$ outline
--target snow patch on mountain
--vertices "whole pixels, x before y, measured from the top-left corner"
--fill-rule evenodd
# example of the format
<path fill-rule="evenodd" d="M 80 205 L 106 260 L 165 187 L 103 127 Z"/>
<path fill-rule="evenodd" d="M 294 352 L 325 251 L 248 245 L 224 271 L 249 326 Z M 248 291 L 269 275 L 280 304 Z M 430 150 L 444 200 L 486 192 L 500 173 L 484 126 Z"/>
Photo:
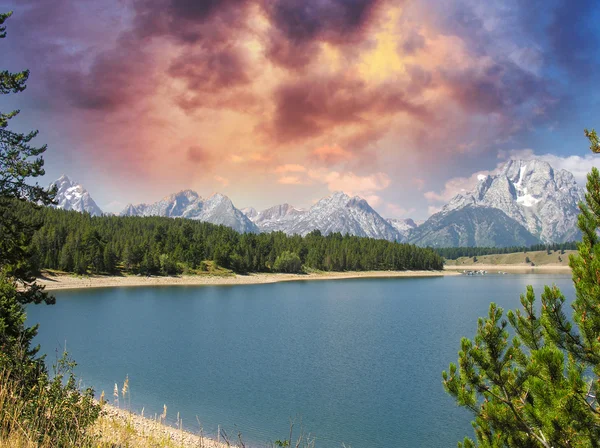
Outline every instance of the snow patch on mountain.
<path fill-rule="evenodd" d="M 153 204 L 128 205 L 119 215 L 124 216 L 158 216 L 193 219 L 218 225 L 230 227 L 241 233 L 258 233 L 258 228 L 242 211 L 237 209 L 227 196 L 217 193 L 205 200 L 192 190 L 183 190 L 178 193 L 172 194 Z"/>
<path fill-rule="evenodd" d="M 402 237 L 400 241 L 404 242 L 407 240 L 412 230 L 414 230 L 418 225 L 414 220 L 409 218 L 410 219 L 386 219 L 394 228 L 400 235 Z"/>
<path fill-rule="evenodd" d="M 357 196 L 351 197 L 342 192 L 336 192 L 319 201 L 307 210 L 296 208 L 288 204 L 281 204 L 262 211 L 252 218 L 254 222 L 262 232 L 281 231 L 289 235 L 298 234 L 303 236 L 315 230 L 319 230 L 323 234 L 338 233 L 396 241 L 404 239 L 391 223 L 382 218 L 365 200 Z"/>
<path fill-rule="evenodd" d="M 284 204 L 273 206 L 256 214 L 251 220 L 257 225 L 261 232 L 265 232 L 282 231 L 288 233 L 289 228 L 307 212 L 301 209 L 296 208 L 287 203 Z"/>
<path fill-rule="evenodd" d="M 101 216 L 103 212 L 94 201 L 87 190 L 81 185 L 73 181 L 67 175 L 62 175 L 59 179 L 51 183 L 51 187 L 55 186 L 57 189 L 57 193 L 55 199 L 57 201 L 56 208 L 67 210 L 71 210 L 88 213 L 93 216 Z"/>
<path fill-rule="evenodd" d="M 473 191 L 457 195 L 442 209 L 441 213 L 446 213 L 468 206 L 477 206 L 497 208 L 526 228 L 532 234 L 546 243 L 569 241 L 577 237 L 577 217 L 579 213 L 578 204 L 584 197 L 583 191 L 577 184 L 573 175 L 565 170 L 555 170 L 546 162 L 539 160 L 510 160 L 499 170 L 498 174 L 478 177 L 479 181 Z"/>

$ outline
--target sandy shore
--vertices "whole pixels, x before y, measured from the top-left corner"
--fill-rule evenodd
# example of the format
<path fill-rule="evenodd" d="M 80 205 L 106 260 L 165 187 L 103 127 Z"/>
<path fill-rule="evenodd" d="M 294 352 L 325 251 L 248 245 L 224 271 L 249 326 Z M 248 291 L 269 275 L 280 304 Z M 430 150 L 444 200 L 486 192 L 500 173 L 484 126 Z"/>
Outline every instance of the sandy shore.
<path fill-rule="evenodd" d="M 46 273 L 38 279 L 38 283 L 46 286 L 46 290 L 56 290 L 90 288 L 114 287 L 186 285 L 190 286 L 199 285 L 230 285 L 263 284 L 290 281 L 323 280 L 330 280 L 360 278 L 424 277 L 451 275 L 459 275 L 457 271 L 367 271 L 363 272 L 336 272 L 305 274 L 276 274 L 264 273 L 244 275 L 219 276 L 201 275 L 184 275 L 175 277 L 115 276 L 103 276 L 97 275 L 81 277 L 68 274 L 54 274 Z"/>
<path fill-rule="evenodd" d="M 550 264 L 537 266 L 533 266 L 526 264 L 503 264 L 505 265 L 497 264 L 475 264 L 471 265 L 446 265 L 445 269 L 449 271 L 461 272 L 465 270 L 485 270 L 491 273 L 503 272 L 518 273 L 559 273 L 570 274 L 571 270 L 569 266 L 554 264 Z"/>
<path fill-rule="evenodd" d="M 96 432 L 102 437 L 103 441 L 108 442 L 115 446 L 146 447 L 152 446 L 169 447 L 182 447 L 224 448 L 228 446 L 238 446 L 234 443 L 229 445 L 200 435 L 185 431 L 185 425 L 183 430 L 162 424 L 156 421 L 104 403 L 102 407 L 101 418 L 96 426 Z"/>

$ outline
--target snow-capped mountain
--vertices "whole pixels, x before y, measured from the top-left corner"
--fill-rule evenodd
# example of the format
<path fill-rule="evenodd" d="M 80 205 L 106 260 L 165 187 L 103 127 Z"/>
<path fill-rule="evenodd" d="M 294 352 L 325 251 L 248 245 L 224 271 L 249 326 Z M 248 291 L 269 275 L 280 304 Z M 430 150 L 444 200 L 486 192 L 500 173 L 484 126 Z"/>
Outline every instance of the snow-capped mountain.
<path fill-rule="evenodd" d="M 248 207 L 241 209 L 241 211 L 245 215 L 251 220 L 253 221 L 258 215 L 258 213 L 256 209 L 252 207 Z"/>
<path fill-rule="evenodd" d="M 409 218 L 410 219 L 386 219 L 395 229 L 399 233 L 402 238 L 401 241 L 406 241 L 409 236 L 411 231 L 417 227 L 418 225 L 414 220 Z"/>
<path fill-rule="evenodd" d="M 392 241 L 407 242 L 423 246 L 525 246 L 541 242 L 545 243 L 571 241 L 579 238 L 577 227 L 578 203 L 584 199 L 583 190 L 576 183 L 573 175 L 565 170 L 554 170 L 548 163 L 538 160 L 510 160 L 494 174 L 480 177 L 474 190 L 457 195 L 439 212 L 423 223 L 416 223 L 411 219 L 383 219 L 364 199 L 337 192 L 322 199 L 307 210 L 296 208 L 288 204 L 278 205 L 259 212 L 251 207 L 239 211 L 226 196 L 219 194 L 204 199 L 190 189 L 168 196 L 153 204 L 128 205 L 119 215 L 123 216 L 158 216 L 188 218 L 228 226 L 239 232 L 265 232 L 282 231 L 287 234 L 305 235 L 316 229 L 327 235 L 335 232 Z M 94 215 L 102 215 L 101 211 L 83 187 L 63 176 L 54 183 L 58 189 L 58 207 L 70 210 L 84 211 Z"/>
<path fill-rule="evenodd" d="M 497 208 L 522 225 L 532 234 L 544 242 L 561 242 L 570 241 L 578 237 L 576 225 L 579 212 L 578 203 L 584 199 L 584 192 L 577 184 L 572 174 L 565 170 L 554 170 L 548 163 L 538 160 L 510 160 L 502 168 L 498 174 L 487 176 L 481 176 L 474 191 L 455 196 L 440 212 L 445 213 L 470 205 Z"/>
<path fill-rule="evenodd" d="M 170 195 L 153 204 L 127 205 L 120 215 L 125 216 L 158 216 L 178 218 L 187 218 L 229 227 L 241 233 L 249 232 L 254 233 L 258 232 L 257 226 L 241 211 L 236 208 L 228 197 L 218 193 L 211 196 L 207 199 L 203 199 L 195 192 L 191 190 L 186 190 Z"/>
<path fill-rule="evenodd" d="M 129 204 L 118 214 L 121 216 L 143 216 L 144 211 L 145 211 L 148 206 L 147 204 L 139 204 L 137 205 Z"/>
<path fill-rule="evenodd" d="M 277 205 L 257 213 L 252 217 L 249 218 L 257 225 L 261 232 L 281 231 L 286 232 L 307 212 L 305 210 L 299 209 L 287 204 L 283 204 L 281 205 Z"/>
<path fill-rule="evenodd" d="M 294 234 L 305 235 L 314 230 L 318 230 L 325 234 L 338 232 L 345 234 L 397 241 L 402 239 L 401 235 L 389 222 L 384 219 L 363 199 L 357 196 L 353 198 L 342 192 L 337 192 L 320 200 L 308 210 L 297 209 L 287 204 L 279 205 L 260 212 L 252 219 L 262 232 L 282 231 L 288 234 Z"/>
<path fill-rule="evenodd" d="M 59 179 L 51 183 L 51 187 L 56 185 L 57 189 L 57 194 L 55 199 L 58 203 L 55 207 L 66 210 L 72 210 L 80 212 L 86 212 L 93 216 L 99 216 L 103 214 L 102 211 L 91 197 L 88 191 L 81 185 L 74 182 L 65 175 L 62 175 Z"/>
<path fill-rule="evenodd" d="M 410 231 L 408 238 L 409 242 L 420 245 L 430 245 L 440 247 L 445 244 L 451 246 L 473 245 L 482 246 L 525 246 L 541 242 L 546 243 L 572 241 L 580 237 L 577 227 L 578 203 L 584 199 L 583 189 L 576 184 L 573 174 L 565 170 L 554 170 L 548 163 L 538 160 L 509 160 L 495 175 L 481 175 L 474 190 L 456 196 L 438 213 L 431 216 L 425 223 Z"/>

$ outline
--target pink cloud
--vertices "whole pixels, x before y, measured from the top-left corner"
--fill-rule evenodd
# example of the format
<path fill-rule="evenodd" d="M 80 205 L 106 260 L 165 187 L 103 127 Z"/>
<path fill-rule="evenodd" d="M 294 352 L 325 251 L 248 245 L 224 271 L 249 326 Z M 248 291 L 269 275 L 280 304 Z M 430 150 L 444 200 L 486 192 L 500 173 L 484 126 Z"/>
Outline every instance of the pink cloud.
<path fill-rule="evenodd" d="M 224 187 L 227 187 L 230 183 L 229 179 L 223 177 L 215 174 L 214 179 Z"/>
<path fill-rule="evenodd" d="M 337 145 L 329 146 L 322 146 L 312 151 L 311 155 L 311 159 L 325 163 L 327 165 L 335 165 L 349 160 L 353 158 L 353 154 Z"/>
<path fill-rule="evenodd" d="M 300 177 L 291 175 L 292 176 L 283 176 L 278 179 L 278 183 L 282 184 L 291 185 L 299 185 L 304 183 L 302 179 Z"/>
<path fill-rule="evenodd" d="M 277 173 L 290 173 L 288 172 L 299 173 L 307 171 L 305 170 L 307 169 L 303 166 L 298 164 L 284 164 L 286 165 L 281 165 L 275 168 L 274 172 Z"/>

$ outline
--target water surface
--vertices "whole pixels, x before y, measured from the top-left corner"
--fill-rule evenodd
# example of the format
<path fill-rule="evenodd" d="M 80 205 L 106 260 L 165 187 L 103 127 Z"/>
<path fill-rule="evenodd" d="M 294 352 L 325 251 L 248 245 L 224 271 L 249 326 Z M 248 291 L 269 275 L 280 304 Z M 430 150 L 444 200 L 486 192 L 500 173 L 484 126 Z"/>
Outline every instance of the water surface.
<path fill-rule="evenodd" d="M 545 284 L 557 283 L 570 302 L 575 294 L 569 275 L 532 274 L 476 277 L 400 278 L 294 282 L 261 285 L 188 287 L 180 286 L 76 290 L 57 292 L 56 306 L 29 306 L 29 322 L 42 324 L 37 339 L 50 362 L 65 345 L 78 364 L 77 372 L 84 382 L 111 397 L 115 381 L 121 386 L 126 375 L 130 375 L 131 407 L 138 412 L 144 407 L 146 415 L 160 414 L 165 403 L 172 422 L 179 411 L 186 429 L 198 431 L 197 415 L 206 434 L 215 434 L 219 424 L 233 437 L 240 431 L 245 441 L 257 447 L 288 435 L 290 418 L 301 419 L 303 427 L 317 438 L 317 447 L 384 447 L 450 447 L 467 435 L 472 435 L 471 417 L 443 392 L 440 372 L 456 359 L 461 336 L 474 336 L 478 316 L 485 315 L 492 300 L 506 309 L 517 307 L 527 284 L 533 284 L 539 293 Z"/>

